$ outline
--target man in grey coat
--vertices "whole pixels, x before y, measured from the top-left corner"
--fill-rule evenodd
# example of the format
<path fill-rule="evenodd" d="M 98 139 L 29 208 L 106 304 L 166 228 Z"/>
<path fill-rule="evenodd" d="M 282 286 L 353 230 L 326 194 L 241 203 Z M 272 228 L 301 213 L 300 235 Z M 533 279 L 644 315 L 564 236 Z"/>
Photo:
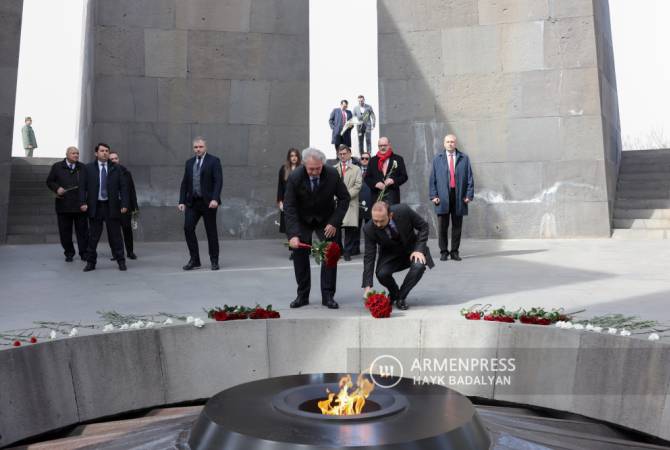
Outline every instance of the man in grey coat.
<path fill-rule="evenodd" d="M 438 154 L 434 157 L 429 182 L 429 195 L 438 216 L 438 236 L 441 255 L 440 260 L 445 262 L 450 256 L 453 261 L 460 261 L 459 250 L 463 217 L 468 214 L 468 205 L 474 198 L 474 181 L 469 158 L 466 154 L 459 151 L 456 147 L 457 141 L 455 135 L 450 134 L 444 137 L 444 145 L 445 151 Z M 451 251 L 449 251 L 448 238 L 448 230 L 451 217 L 452 225 Z"/>
<path fill-rule="evenodd" d="M 357 130 L 359 147 L 359 154 L 363 153 L 364 149 L 364 138 L 367 152 L 371 153 L 371 138 L 372 130 L 374 130 L 376 123 L 376 117 L 373 109 L 370 105 L 365 103 L 365 99 L 363 95 L 358 95 L 358 105 L 354 107 L 353 114 L 356 117 L 359 123 L 357 126 Z"/>
<path fill-rule="evenodd" d="M 32 117 L 25 117 L 25 124 L 22 128 L 22 139 L 26 157 L 33 157 L 33 151 L 37 148 L 37 144 L 34 131 L 32 127 Z"/>

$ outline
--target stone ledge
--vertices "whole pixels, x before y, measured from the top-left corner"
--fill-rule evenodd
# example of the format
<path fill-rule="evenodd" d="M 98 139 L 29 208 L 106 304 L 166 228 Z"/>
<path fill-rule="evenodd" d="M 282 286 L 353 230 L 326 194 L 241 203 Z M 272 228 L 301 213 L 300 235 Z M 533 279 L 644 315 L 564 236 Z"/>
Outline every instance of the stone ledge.
<path fill-rule="evenodd" d="M 82 336 L 0 351 L 0 446 L 79 422 L 137 409 L 208 397 L 235 384 L 279 374 L 331 371 L 357 371 L 366 366 L 375 349 L 397 349 L 404 352 L 416 351 L 416 357 L 447 357 L 459 349 L 470 349 L 483 357 L 494 357 L 506 350 L 516 355 L 529 348 L 541 349 L 531 366 L 520 367 L 521 389 L 502 389 L 497 386 L 473 386 L 460 389 L 464 394 L 516 402 L 576 413 L 647 433 L 665 439 L 670 439 L 670 344 L 546 327 L 445 319 L 426 315 L 419 317 L 398 317 L 391 320 L 375 320 L 366 316 L 325 318 L 309 317 L 270 321 L 208 322 L 202 330 L 188 325 Z M 549 353 L 561 349 L 574 350 L 563 354 Z M 532 385 L 538 387 L 531 392 L 522 387 Z"/>

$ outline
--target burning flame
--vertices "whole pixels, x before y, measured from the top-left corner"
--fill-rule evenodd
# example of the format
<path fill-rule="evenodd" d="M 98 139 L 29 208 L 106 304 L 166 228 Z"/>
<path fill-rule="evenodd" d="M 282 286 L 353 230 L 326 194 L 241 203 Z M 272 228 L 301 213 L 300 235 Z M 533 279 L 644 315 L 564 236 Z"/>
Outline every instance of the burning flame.
<path fill-rule="evenodd" d="M 348 392 L 353 386 L 351 375 L 347 375 L 341 378 L 339 382 L 339 392 L 337 395 L 327 390 L 328 398 L 320 401 L 317 404 L 323 415 L 332 415 L 345 416 L 361 414 L 367 398 L 374 389 L 374 384 L 361 374 L 359 374 L 356 383 L 357 388 L 352 392 Z"/>

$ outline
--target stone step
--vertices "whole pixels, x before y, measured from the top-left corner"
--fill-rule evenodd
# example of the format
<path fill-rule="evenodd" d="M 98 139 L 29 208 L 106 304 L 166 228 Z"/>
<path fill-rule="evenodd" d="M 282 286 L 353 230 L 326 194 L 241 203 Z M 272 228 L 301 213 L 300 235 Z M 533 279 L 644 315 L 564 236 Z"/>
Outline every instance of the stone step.
<path fill-rule="evenodd" d="M 35 214 L 37 215 L 24 215 L 10 214 L 8 217 L 8 226 L 15 225 L 19 226 L 26 225 L 50 225 L 57 226 L 57 217 L 55 213 L 51 214 L 47 214 L 43 215 Z"/>
<path fill-rule="evenodd" d="M 614 219 L 663 219 L 670 220 L 670 208 L 662 209 L 616 209 L 615 207 L 614 214 Z"/>
<path fill-rule="evenodd" d="M 659 180 L 646 180 L 642 179 L 638 180 L 619 180 L 617 187 L 618 187 L 618 190 L 664 190 L 670 192 L 670 174 L 666 174 L 666 180 L 657 179 Z"/>
<path fill-rule="evenodd" d="M 612 232 L 612 238 L 615 239 L 640 240 L 670 239 L 670 230 L 635 229 L 618 229 L 614 228 Z"/>
<path fill-rule="evenodd" d="M 667 172 L 657 172 L 637 173 L 634 172 L 630 173 L 619 173 L 619 181 L 629 181 L 638 180 L 647 181 L 658 180 L 663 181 L 668 180 L 669 176 Z"/>
<path fill-rule="evenodd" d="M 29 179 L 31 180 L 17 179 L 12 177 L 10 184 L 10 189 L 37 189 L 50 190 L 46 184 L 46 177 L 38 179 Z"/>
<path fill-rule="evenodd" d="M 651 159 L 666 159 L 670 160 L 670 149 L 657 149 L 653 150 L 646 150 L 626 151 L 622 151 L 622 161 L 648 160 Z"/>
<path fill-rule="evenodd" d="M 630 161 L 632 162 L 621 163 L 620 173 L 638 173 L 659 172 L 663 172 L 670 173 L 670 162 L 655 162 L 643 163 L 635 161 L 636 162 Z"/>
<path fill-rule="evenodd" d="M 616 195 L 618 199 L 649 199 L 666 200 L 670 199 L 670 190 L 657 189 L 651 190 L 647 190 L 641 189 L 637 190 L 631 189 L 625 190 L 619 190 Z"/>
<path fill-rule="evenodd" d="M 32 216 L 53 215 L 55 218 L 55 210 L 54 203 L 55 202 L 51 201 L 47 204 L 40 206 L 28 204 L 12 205 L 10 207 L 10 217 L 13 215 L 28 215 Z"/>
<path fill-rule="evenodd" d="M 663 209 L 670 208 L 670 199 L 622 199 L 618 198 L 615 202 L 615 209 Z"/>
<path fill-rule="evenodd" d="M 36 234 L 8 233 L 7 236 L 7 244 L 10 245 L 41 244 L 60 243 L 59 235 L 54 233 L 42 234 Z"/>
<path fill-rule="evenodd" d="M 670 230 L 670 219 L 613 219 L 613 224 L 614 228 L 631 229 L 653 229 Z"/>
<path fill-rule="evenodd" d="M 41 208 L 49 207 L 54 208 L 54 199 L 47 197 L 10 197 L 9 204 L 9 214 L 12 214 L 13 208 L 21 206 L 21 207 L 38 208 L 43 209 Z"/>
<path fill-rule="evenodd" d="M 42 234 L 57 233 L 57 223 L 49 224 L 33 224 L 19 225 L 7 224 L 7 234 L 27 234 L 32 235 L 36 234 L 38 235 Z"/>

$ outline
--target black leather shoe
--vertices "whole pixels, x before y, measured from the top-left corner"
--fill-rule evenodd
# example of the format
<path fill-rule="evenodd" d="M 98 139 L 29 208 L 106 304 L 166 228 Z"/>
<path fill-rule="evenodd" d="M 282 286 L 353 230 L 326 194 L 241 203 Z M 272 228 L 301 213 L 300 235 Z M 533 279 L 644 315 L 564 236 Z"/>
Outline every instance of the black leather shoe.
<path fill-rule="evenodd" d="M 330 309 L 338 309 L 339 307 L 338 303 L 332 298 L 327 298 L 322 300 L 322 305 L 325 306 Z"/>
<path fill-rule="evenodd" d="M 448 259 L 448 253 L 444 253 L 446 254 L 441 254 L 440 259 L 442 261 L 447 261 Z"/>
<path fill-rule="evenodd" d="M 452 251 L 450 255 L 452 260 L 459 261 L 463 260 L 462 259 L 459 255 L 458 251 Z"/>
<path fill-rule="evenodd" d="M 184 266 L 183 265 L 183 270 L 187 271 L 191 270 L 202 267 L 199 261 L 188 260 L 190 261 Z"/>
<path fill-rule="evenodd" d="M 137 258 L 137 256 L 132 252 L 131 252 L 127 254 L 127 256 L 129 259 L 136 260 Z"/>
<path fill-rule="evenodd" d="M 95 270 L 95 264 L 88 262 L 82 271 L 87 272 Z"/>
<path fill-rule="evenodd" d="M 73 256 L 66 256 L 65 259 L 66 262 L 72 262 L 73 260 Z"/>
<path fill-rule="evenodd" d="M 125 261 L 121 261 L 118 263 L 118 267 L 120 271 L 126 271 L 127 269 L 127 267 Z"/>
<path fill-rule="evenodd" d="M 344 255 L 343 258 L 346 261 L 351 261 L 351 259 L 352 259 L 350 255 L 346 254 L 348 255 Z"/>
<path fill-rule="evenodd" d="M 115 256 L 112 256 L 110 259 L 110 261 L 116 261 L 117 260 Z"/>
<path fill-rule="evenodd" d="M 396 306 L 401 310 L 405 310 L 409 309 L 409 307 L 406 302 L 405 299 L 400 299 L 396 301 Z"/>
<path fill-rule="evenodd" d="M 216 271 L 220 269 L 218 262 L 212 262 L 211 265 L 211 269 L 212 271 Z"/>
<path fill-rule="evenodd" d="M 298 308 L 309 304 L 309 299 L 297 297 L 295 300 L 290 303 L 290 308 Z"/>

